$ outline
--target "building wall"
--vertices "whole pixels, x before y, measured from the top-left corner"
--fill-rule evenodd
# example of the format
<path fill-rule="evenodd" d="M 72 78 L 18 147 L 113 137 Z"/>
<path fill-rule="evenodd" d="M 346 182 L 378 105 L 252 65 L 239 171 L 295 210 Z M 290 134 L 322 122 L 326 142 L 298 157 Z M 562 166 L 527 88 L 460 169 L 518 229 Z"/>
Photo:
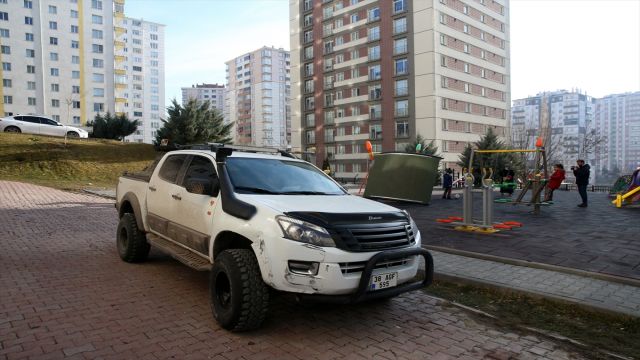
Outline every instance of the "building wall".
<path fill-rule="evenodd" d="M 490 125 L 508 138 L 509 91 L 509 60 L 508 1 L 447 0 L 343 1 L 302 0 L 290 2 L 290 22 L 294 88 L 292 93 L 294 118 L 295 149 L 320 166 L 328 159 L 337 177 L 365 177 L 368 166 L 364 143 L 371 140 L 375 152 L 403 150 L 419 134 L 428 139 L 433 139 L 444 157 L 444 166 L 453 167 L 466 143 L 478 140 Z"/>
<path fill-rule="evenodd" d="M 83 124 L 94 118 L 95 109 L 114 112 L 113 83 L 113 30 L 114 2 L 109 0 L 96 1 L 81 0 L 77 2 L 48 0 L 28 1 L 9 1 L 0 4 L 0 11 L 4 20 L 0 20 L 0 28 L 4 34 L 0 39 L 0 45 L 8 47 L 0 57 L 3 63 L 11 64 L 11 71 L 2 70 L 2 79 L 6 80 L 2 90 L 1 114 L 40 114 L 47 115 L 66 124 Z"/>
<path fill-rule="evenodd" d="M 182 92 L 182 104 L 185 106 L 190 99 L 194 99 L 199 103 L 206 101 L 210 102 L 211 106 L 217 108 L 222 113 L 224 112 L 225 86 L 217 84 L 197 84 L 190 87 L 185 87 L 181 88 Z"/>
<path fill-rule="evenodd" d="M 289 52 L 284 50 L 270 47 L 264 47 L 226 62 L 227 70 L 227 90 L 225 96 L 225 120 L 234 123 L 232 131 L 235 144 L 271 147 L 285 148 L 290 144 L 291 130 L 291 110 L 289 106 L 291 81 L 290 76 L 290 63 Z"/>
<path fill-rule="evenodd" d="M 606 139 L 603 144 L 597 148 L 595 162 L 598 172 L 606 171 L 608 172 L 628 174 L 633 172 L 640 164 L 640 92 L 610 95 L 595 100 L 595 130 Z"/>

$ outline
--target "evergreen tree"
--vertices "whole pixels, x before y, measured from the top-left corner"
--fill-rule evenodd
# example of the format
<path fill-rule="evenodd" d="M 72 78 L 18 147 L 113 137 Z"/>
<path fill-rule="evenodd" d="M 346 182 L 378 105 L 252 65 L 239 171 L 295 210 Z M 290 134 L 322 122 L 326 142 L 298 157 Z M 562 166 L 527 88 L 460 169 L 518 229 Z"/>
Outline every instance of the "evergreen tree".
<path fill-rule="evenodd" d="M 171 143 L 184 145 L 185 144 L 214 142 L 223 143 L 231 143 L 230 131 L 232 127 L 231 123 L 225 124 L 222 114 L 215 108 L 211 107 L 208 100 L 200 104 L 194 99 L 190 99 L 188 103 L 183 106 L 178 103 L 176 99 L 172 99 L 172 105 L 167 108 L 169 116 L 167 120 L 162 120 L 163 126 L 157 133 L 155 143 L 159 144 L 162 139 L 168 139 Z"/>
<path fill-rule="evenodd" d="M 107 112 L 104 116 L 99 114 L 96 115 L 93 121 L 87 123 L 87 125 L 92 127 L 92 131 L 90 135 L 93 138 L 99 138 L 117 140 L 121 140 L 134 133 L 139 125 L 139 120 L 129 120 L 126 114 L 123 114 L 114 116 Z"/>
<path fill-rule="evenodd" d="M 475 153 L 472 166 L 473 170 L 473 175 L 476 180 L 476 185 L 479 185 L 482 175 L 481 168 L 489 168 L 493 170 L 493 177 L 494 181 L 500 181 L 502 177 L 503 173 L 506 169 L 512 170 L 517 173 L 523 170 L 520 159 L 512 153 L 493 153 L 483 154 Z M 492 128 L 489 128 L 485 135 L 477 142 L 467 145 L 459 157 L 458 165 L 464 168 L 468 168 L 472 149 L 481 150 L 501 150 L 510 148 L 494 133 Z"/>
<path fill-rule="evenodd" d="M 405 146 L 405 152 L 410 153 L 416 153 L 416 149 L 419 144 L 421 145 L 421 149 L 420 154 L 438 156 L 438 148 L 435 144 L 433 140 L 429 142 L 425 139 L 419 134 L 417 134 L 416 139 L 411 143 Z"/>

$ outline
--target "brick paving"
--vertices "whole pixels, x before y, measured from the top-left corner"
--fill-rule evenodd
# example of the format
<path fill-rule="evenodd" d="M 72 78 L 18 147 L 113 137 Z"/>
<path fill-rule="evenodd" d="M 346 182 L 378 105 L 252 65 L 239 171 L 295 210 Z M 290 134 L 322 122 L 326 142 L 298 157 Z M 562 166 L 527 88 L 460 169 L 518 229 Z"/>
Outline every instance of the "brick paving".
<path fill-rule="evenodd" d="M 640 280 L 640 248 L 638 219 L 640 218 L 640 208 L 614 208 L 606 194 L 589 192 L 589 208 L 578 208 L 579 196 L 575 190 L 570 192 L 559 190 L 554 193 L 555 205 L 542 207 L 541 215 L 532 215 L 530 206 L 514 206 L 510 204 L 495 204 L 494 221 L 519 221 L 525 225 L 519 229 L 490 236 L 454 231 L 449 227 L 436 223 L 435 219 L 450 216 L 462 216 L 462 200 L 444 200 L 435 194 L 430 205 L 426 206 L 403 203 L 392 203 L 392 205 L 406 209 L 412 214 L 423 235 L 423 243 L 442 247 L 559 266 L 635 279 Z M 481 220 L 481 194 L 474 194 L 474 217 Z"/>
<path fill-rule="evenodd" d="M 348 306 L 298 304 L 289 296 L 276 296 L 269 316 L 263 328 L 252 333 L 236 334 L 220 329 L 212 319 L 208 298 L 207 274 L 194 271 L 164 255 L 154 252 L 147 263 L 136 265 L 120 262 L 115 249 L 116 214 L 111 200 L 80 194 L 76 194 L 20 183 L 0 181 L 0 359 L 97 359 L 329 359 L 333 358 L 376 359 L 509 359 L 574 359 L 583 357 L 554 341 L 501 329 L 460 309 L 448 307 L 420 292 L 403 295 L 389 302 Z"/>

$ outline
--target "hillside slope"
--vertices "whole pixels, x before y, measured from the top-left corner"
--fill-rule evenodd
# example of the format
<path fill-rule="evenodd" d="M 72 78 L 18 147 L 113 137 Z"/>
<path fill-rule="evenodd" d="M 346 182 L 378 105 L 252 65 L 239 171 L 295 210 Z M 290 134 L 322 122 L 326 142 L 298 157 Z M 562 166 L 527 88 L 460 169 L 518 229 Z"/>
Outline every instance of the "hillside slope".
<path fill-rule="evenodd" d="M 66 147 L 63 138 L 59 138 L 24 134 L 16 134 L 0 133 L 0 180 L 10 180 L 27 182 L 64 189 L 78 189 L 90 187 L 99 187 L 114 188 L 118 178 L 125 170 L 138 171 L 144 168 L 155 158 L 156 154 L 152 145 L 144 144 L 123 143 L 118 141 L 91 139 L 81 139 L 67 140 Z"/>

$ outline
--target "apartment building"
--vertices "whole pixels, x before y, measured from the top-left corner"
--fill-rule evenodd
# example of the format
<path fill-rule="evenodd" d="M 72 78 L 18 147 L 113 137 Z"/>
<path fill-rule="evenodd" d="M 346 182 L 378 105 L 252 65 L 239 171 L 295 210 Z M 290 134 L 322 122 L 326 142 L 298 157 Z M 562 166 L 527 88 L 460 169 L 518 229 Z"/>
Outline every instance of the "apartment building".
<path fill-rule="evenodd" d="M 459 155 L 468 143 L 476 141 L 491 127 L 499 134 L 507 137 L 510 97 L 509 38 L 509 8 L 506 0 L 290 0 L 291 52 L 293 67 L 292 111 L 293 115 L 292 144 L 294 149 L 307 154 L 309 159 L 319 165 L 328 159 L 337 177 L 365 177 L 368 163 L 364 143 L 371 140 L 374 151 L 402 151 L 419 134 L 434 141 L 443 156 L 443 166 L 456 168 Z"/>
<path fill-rule="evenodd" d="M 140 124 L 135 133 L 125 138 L 125 141 L 145 143 L 152 143 L 155 139 L 156 133 L 162 126 L 161 118 L 165 117 L 165 64 L 164 25 L 139 19 L 117 16 L 115 30 L 115 56 L 114 60 L 115 72 L 115 114 L 126 114 L 130 120 L 138 120 Z"/>
<path fill-rule="evenodd" d="M 224 111 L 224 100 L 225 86 L 221 84 L 210 84 L 204 83 L 202 84 L 197 84 L 190 87 L 185 87 L 181 88 L 182 94 L 182 104 L 185 105 L 190 99 L 194 99 L 199 103 L 206 101 L 210 102 L 211 106 L 217 108 L 222 114 Z"/>
<path fill-rule="evenodd" d="M 114 85 L 113 49 L 114 0 L 81 0 L 75 1 L 33 0 L 0 1 L 0 37 L 2 69 L 0 73 L 3 80 L 1 92 L 0 114 L 8 115 L 22 113 L 48 115 L 62 123 L 79 125 L 91 120 L 96 112 L 114 111 L 114 94 L 112 90 Z"/>
<path fill-rule="evenodd" d="M 511 137 L 514 147 L 534 148 L 536 136 L 545 136 L 543 120 L 548 122 L 549 131 L 547 136 L 549 137 L 546 143 L 547 157 L 550 164 L 557 163 L 563 164 L 567 170 L 580 158 L 590 161 L 593 157 L 593 152 L 588 145 L 585 147 L 585 134 L 587 137 L 586 142 L 592 141 L 594 135 L 586 135 L 590 131 L 594 128 L 594 98 L 578 91 L 571 91 L 562 90 L 558 91 L 539 93 L 535 96 L 523 99 L 513 100 L 511 122 Z M 543 111 L 547 112 L 546 121 L 543 115 Z M 567 176 L 572 177 L 571 171 L 567 171 Z"/>
<path fill-rule="evenodd" d="M 263 47 L 254 51 L 244 54 L 226 62 L 226 70 L 227 88 L 225 96 L 225 120 L 233 122 L 233 140 L 234 144 L 283 148 L 287 147 L 290 142 L 291 126 L 290 107 L 289 103 L 291 94 L 290 67 L 290 53 L 281 48 L 277 49 L 273 47 Z"/>
<path fill-rule="evenodd" d="M 604 142 L 597 147 L 594 159 L 595 168 L 598 173 L 607 172 L 615 174 L 631 174 L 640 164 L 640 91 L 638 92 L 609 95 L 595 100 L 595 113 L 594 126 L 596 133 L 604 138 Z"/>

